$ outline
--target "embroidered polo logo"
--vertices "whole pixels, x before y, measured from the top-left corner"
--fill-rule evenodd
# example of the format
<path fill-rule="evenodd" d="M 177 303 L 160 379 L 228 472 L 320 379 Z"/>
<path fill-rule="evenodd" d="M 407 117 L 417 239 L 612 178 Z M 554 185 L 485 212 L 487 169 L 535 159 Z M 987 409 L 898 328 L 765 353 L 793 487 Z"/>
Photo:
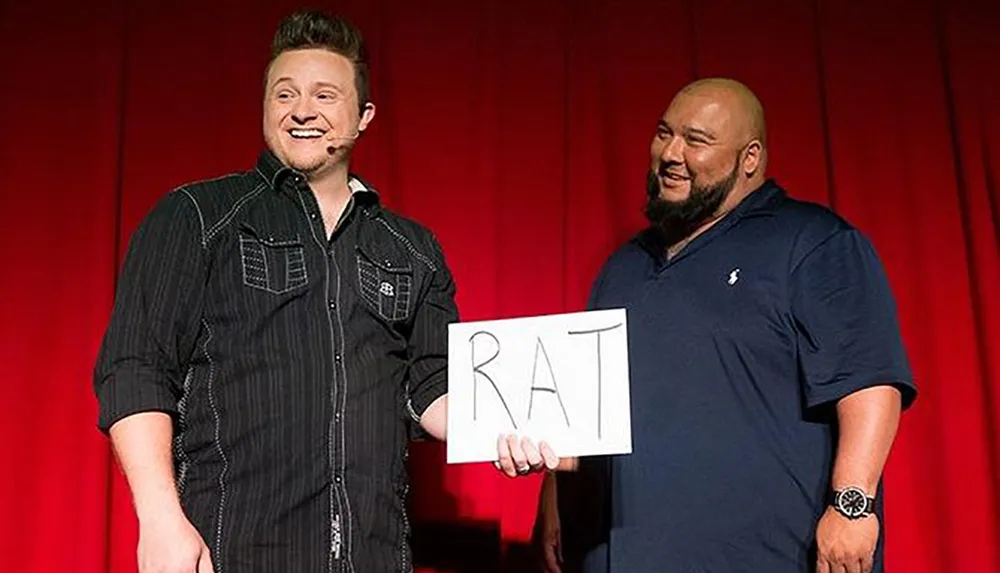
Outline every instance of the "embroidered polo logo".
<path fill-rule="evenodd" d="M 735 267 L 729 274 L 727 282 L 730 286 L 734 285 L 739 279 L 739 275 L 740 269 Z"/>
<path fill-rule="evenodd" d="M 379 289 L 379 292 L 384 295 L 389 297 L 394 296 L 394 289 L 393 285 L 388 282 L 381 282 Z"/>

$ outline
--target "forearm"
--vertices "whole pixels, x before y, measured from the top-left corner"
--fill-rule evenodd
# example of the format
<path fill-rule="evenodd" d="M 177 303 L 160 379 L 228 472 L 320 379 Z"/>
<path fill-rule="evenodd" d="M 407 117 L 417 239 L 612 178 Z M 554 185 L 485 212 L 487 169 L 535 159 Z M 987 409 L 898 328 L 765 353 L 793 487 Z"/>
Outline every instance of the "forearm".
<path fill-rule="evenodd" d="M 420 417 L 420 423 L 424 430 L 436 439 L 444 441 L 447 436 L 447 413 L 448 403 L 447 394 L 444 394 L 432 402 Z"/>
<path fill-rule="evenodd" d="M 539 494 L 539 513 L 550 518 L 558 518 L 558 503 L 557 482 L 556 475 L 551 472 L 546 472 L 543 476 Z"/>
<path fill-rule="evenodd" d="M 169 415 L 158 412 L 146 412 L 125 417 L 110 428 L 111 440 L 117 457 L 131 489 L 138 519 L 142 522 L 165 516 L 177 515 L 182 513 L 173 470 L 172 445 L 172 421 Z"/>
<path fill-rule="evenodd" d="M 856 392 L 840 400 L 836 406 L 839 425 L 839 437 L 831 484 L 835 490 L 854 485 L 862 488 L 870 495 L 874 495 L 898 427 L 901 408 L 901 397 L 898 390 L 889 386 L 878 386 Z"/>

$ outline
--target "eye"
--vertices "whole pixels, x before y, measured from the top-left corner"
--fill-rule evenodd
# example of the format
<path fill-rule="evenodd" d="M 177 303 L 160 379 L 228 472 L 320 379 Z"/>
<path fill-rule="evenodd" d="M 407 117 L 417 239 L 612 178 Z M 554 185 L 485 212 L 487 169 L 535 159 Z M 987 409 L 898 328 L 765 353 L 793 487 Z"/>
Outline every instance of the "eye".
<path fill-rule="evenodd" d="M 291 92 L 283 90 L 279 92 L 275 96 L 277 100 L 282 101 L 286 101 L 292 98 L 294 96 Z"/>
<path fill-rule="evenodd" d="M 665 128 L 658 128 L 656 135 L 658 139 L 663 140 L 669 139 L 672 135 L 669 129 Z"/>
<path fill-rule="evenodd" d="M 325 101 L 333 101 L 337 99 L 337 94 L 333 92 L 325 91 L 326 92 L 321 92 L 316 96 L 318 100 Z"/>

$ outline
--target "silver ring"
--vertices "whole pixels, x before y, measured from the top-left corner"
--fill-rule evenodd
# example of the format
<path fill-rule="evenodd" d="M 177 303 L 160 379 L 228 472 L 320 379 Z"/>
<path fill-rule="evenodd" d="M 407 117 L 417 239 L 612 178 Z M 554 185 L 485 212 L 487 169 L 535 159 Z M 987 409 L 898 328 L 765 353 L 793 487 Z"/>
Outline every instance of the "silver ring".
<path fill-rule="evenodd" d="M 527 475 L 531 470 L 530 466 L 523 466 L 525 467 L 518 468 L 516 469 L 516 473 L 520 475 Z"/>

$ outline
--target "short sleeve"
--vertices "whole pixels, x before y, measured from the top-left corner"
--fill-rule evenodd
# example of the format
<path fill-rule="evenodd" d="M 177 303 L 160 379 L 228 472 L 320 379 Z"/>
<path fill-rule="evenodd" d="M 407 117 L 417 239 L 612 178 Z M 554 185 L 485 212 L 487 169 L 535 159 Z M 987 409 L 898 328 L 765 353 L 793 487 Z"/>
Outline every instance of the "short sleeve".
<path fill-rule="evenodd" d="M 898 324 L 896 307 L 884 269 L 872 245 L 857 229 L 843 227 L 810 251 L 793 269 L 791 279 L 792 313 L 794 317 L 806 403 L 809 408 L 837 400 L 868 387 L 889 384 L 900 389 L 904 409 L 912 403 L 917 393 Z"/>

